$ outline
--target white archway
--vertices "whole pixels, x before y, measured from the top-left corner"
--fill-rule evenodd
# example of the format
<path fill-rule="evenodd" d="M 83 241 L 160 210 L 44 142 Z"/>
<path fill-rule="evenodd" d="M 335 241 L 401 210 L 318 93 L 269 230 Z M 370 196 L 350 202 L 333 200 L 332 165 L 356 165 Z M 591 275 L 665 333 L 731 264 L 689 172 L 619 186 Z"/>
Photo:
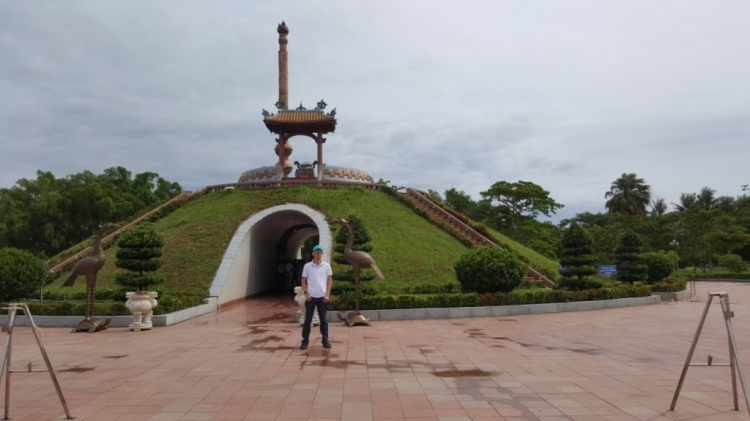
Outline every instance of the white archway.
<path fill-rule="evenodd" d="M 316 234 L 319 235 L 319 243 L 324 249 L 324 260 L 329 263 L 332 250 L 332 238 L 330 229 L 324 215 L 307 206 L 299 204 L 287 204 L 269 208 L 255 214 L 242 223 L 233 236 L 226 250 L 221 263 L 210 288 L 210 296 L 217 297 L 218 305 L 226 304 L 273 288 L 276 280 L 277 245 L 288 230 L 301 224 L 314 225 L 317 229 L 306 228 L 291 236 L 287 242 L 288 253 L 298 256 L 304 240 Z"/>

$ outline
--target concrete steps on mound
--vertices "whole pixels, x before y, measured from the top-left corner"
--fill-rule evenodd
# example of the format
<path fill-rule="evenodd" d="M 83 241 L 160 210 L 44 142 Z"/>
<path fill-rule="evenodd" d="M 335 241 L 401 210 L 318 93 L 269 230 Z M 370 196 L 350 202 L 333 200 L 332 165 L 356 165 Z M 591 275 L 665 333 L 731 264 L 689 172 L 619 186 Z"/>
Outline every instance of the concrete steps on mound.
<path fill-rule="evenodd" d="M 487 238 L 459 219 L 452 215 L 444 209 L 430 200 L 424 192 L 415 189 L 407 188 L 405 193 L 398 193 L 418 208 L 426 212 L 431 221 L 439 225 L 443 224 L 449 227 L 467 240 L 474 246 L 499 246 Z M 549 287 L 555 286 L 554 282 L 540 272 L 529 266 L 526 278 L 541 280 Z"/>
<path fill-rule="evenodd" d="M 151 217 L 156 212 L 176 201 L 184 200 L 191 197 L 194 193 L 191 191 L 183 191 L 178 195 L 134 220 L 121 228 L 110 234 L 102 239 L 102 246 L 114 240 L 115 236 L 133 226 L 143 220 Z M 73 255 L 49 269 L 49 272 L 53 274 L 61 271 L 69 264 L 82 258 L 87 256 L 93 252 L 93 246 L 90 246 Z"/>

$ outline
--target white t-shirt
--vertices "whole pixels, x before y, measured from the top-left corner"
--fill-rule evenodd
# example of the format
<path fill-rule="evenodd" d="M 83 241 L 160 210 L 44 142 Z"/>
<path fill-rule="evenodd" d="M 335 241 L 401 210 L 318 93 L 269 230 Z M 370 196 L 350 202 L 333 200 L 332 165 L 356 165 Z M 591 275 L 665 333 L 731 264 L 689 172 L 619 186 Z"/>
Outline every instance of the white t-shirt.
<path fill-rule="evenodd" d="M 313 298 L 320 298 L 326 296 L 327 282 L 328 276 L 332 276 L 332 270 L 330 265 L 322 260 L 320 265 L 315 265 L 312 261 L 305 264 L 301 276 L 307 279 L 308 290 L 307 291 Z"/>

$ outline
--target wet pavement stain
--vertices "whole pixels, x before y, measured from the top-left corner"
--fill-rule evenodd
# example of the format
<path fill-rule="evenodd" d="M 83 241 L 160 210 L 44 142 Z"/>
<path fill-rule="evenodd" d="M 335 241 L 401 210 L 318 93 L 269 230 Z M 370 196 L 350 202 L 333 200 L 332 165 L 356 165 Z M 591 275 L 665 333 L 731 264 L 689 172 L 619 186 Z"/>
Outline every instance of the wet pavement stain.
<path fill-rule="evenodd" d="M 266 327 L 262 326 L 248 326 L 250 330 L 249 334 L 256 335 L 268 332 L 268 330 Z"/>
<path fill-rule="evenodd" d="M 435 372 L 434 374 L 439 377 L 444 378 L 470 377 L 487 377 L 491 374 L 478 369 L 474 369 L 472 370 L 452 370 L 440 372 Z"/>
<path fill-rule="evenodd" d="M 275 322 L 276 323 L 290 323 L 294 322 L 294 316 L 287 311 L 283 312 L 278 312 L 273 314 L 269 316 L 247 321 L 248 324 L 266 324 Z"/>
<path fill-rule="evenodd" d="M 548 346 L 541 345 L 534 343 L 527 343 L 518 341 L 505 337 L 492 337 L 492 339 L 501 340 L 512 342 L 517 344 L 525 348 L 534 349 L 542 349 L 551 351 L 555 351 L 560 350 L 586 354 L 591 355 L 599 355 L 599 349 L 582 349 L 568 348 Z"/>
<path fill-rule="evenodd" d="M 239 351 L 256 351 L 260 350 L 270 352 L 272 352 L 282 348 L 283 347 L 263 347 L 269 342 L 281 342 L 285 339 L 277 335 L 273 335 L 271 336 L 265 336 L 257 337 L 247 344 L 240 347 Z M 292 347 L 287 347 L 284 349 L 292 349 Z"/>
<path fill-rule="evenodd" d="M 82 373 L 94 370 L 94 368 L 82 367 L 74 367 L 66 369 L 56 371 L 60 373 L 66 372 L 77 373 Z"/>

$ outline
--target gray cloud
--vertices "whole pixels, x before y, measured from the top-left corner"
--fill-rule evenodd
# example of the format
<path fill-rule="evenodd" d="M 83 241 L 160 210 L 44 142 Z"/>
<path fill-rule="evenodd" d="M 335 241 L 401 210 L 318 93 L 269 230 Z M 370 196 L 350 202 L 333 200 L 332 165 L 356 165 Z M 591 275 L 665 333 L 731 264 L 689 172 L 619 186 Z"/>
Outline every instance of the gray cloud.
<path fill-rule="evenodd" d="M 749 65 L 750 5 L 740 2 L 663 1 L 472 2 L 468 3 L 374 2 L 204 2 L 180 1 L 110 3 L 74 1 L 64 3 L 8 2 L 0 15 L 0 184 L 4 188 L 42 168 L 60 176 L 88 169 L 96 172 L 120 164 L 135 172 L 152 170 L 191 189 L 235 180 L 243 170 L 275 162 L 273 136 L 262 126 L 261 108 L 272 110 L 277 97 L 276 24 L 285 19 L 290 28 L 290 103 L 312 106 L 322 98 L 338 110 L 339 127 L 325 145 L 327 163 L 357 167 L 397 184 L 440 191 L 454 186 L 475 196 L 498 180 L 529 180 L 541 185 L 567 207 L 558 216 L 564 218 L 582 210 L 602 211 L 608 185 L 623 172 L 634 172 L 651 184 L 655 195 L 673 202 L 684 192 L 710 185 L 721 195 L 736 195 L 749 180 L 750 82 L 745 74 Z M 293 160 L 314 160 L 316 147 L 308 139 L 293 138 Z"/>

